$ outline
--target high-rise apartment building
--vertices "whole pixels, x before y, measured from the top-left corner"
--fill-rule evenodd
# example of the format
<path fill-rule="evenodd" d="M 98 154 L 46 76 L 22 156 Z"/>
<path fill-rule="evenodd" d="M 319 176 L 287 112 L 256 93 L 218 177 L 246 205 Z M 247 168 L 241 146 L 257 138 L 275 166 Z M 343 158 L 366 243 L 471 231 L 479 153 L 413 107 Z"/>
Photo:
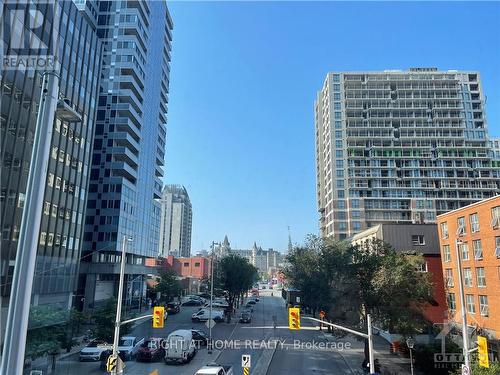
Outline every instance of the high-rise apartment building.
<path fill-rule="evenodd" d="M 13 24 L 2 24 L 2 28 L 11 30 L 14 34 L 3 33 L 3 55 L 15 54 L 15 48 L 11 43 L 26 40 L 36 46 L 53 46 L 51 51 L 58 62 L 55 67 L 59 77 L 59 98 L 65 98 L 82 118 L 81 122 L 69 122 L 62 119 L 57 109 L 52 132 L 46 181 L 39 181 L 40 189 L 45 189 L 33 288 L 32 305 L 47 305 L 64 310 L 70 308 L 75 302 L 88 181 L 92 141 L 97 103 L 98 79 L 101 56 L 101 45 L 98 39 L 94 24 L 85 17 L 71 1 L 33 2 L 31 11 L 46 20 L 41 27 L 34 33 L 29 18 L 24 16 L 28 10 L 28 2 L 8 2 L 2 3 L 4 13 Z M 1 99 L 0 132 L 2 165 L 1 174 L 1 220 L 2 226 L 0 271 L 2 332 L 4 327 L 19 237 L 20 228 L 34 139 L 36 121 L 41 93 L 41 70 L 17 68 L 1 71 Z M 27 39 L 21 38 L 23 32 Z"/>
<path fill-rule="evenodd" d="M 166 118 L 169 88 L 170 56 L 173 24 L 165 1 L 99 1 L 98 6 L 98 32 L 103 44 L 103 61 L 100 73 L 100 85 L 85 226 L 85 238 L 82 257 L 80 291 L 85 294 L 85 307 L 91 307 L 117 293 L 121 244 L 124 238 L 131 239 L 126 241 L 127 263 L 125 272 L 127 282 L 138 288 L 140 297 L 145 295 L 144 275 L 153 271 L 147 264 L 146 259 L 156 257 L 158 249 L 160 218 L 160 204 L 156 201 L 161 198 L 166 132 Z"/>
<path fill-rule="evenodd" d="M 184 186 L 178 185 L 166 185 L 162 193 L 161 206 L 161 215 L 160 238 L 158 252 L 160 256 L 165 257 L 171 255 L 177 257 L 190 257 L 191 249 L 192 219 L 192 206 L 187 191 Z"/>
<path fill-rule="evenodd" d="M 466 71 L 439 71 L 434 68 L 414 68 L 407 71 L 360 72 L 329 72 L 315 102 L 317 201 L 320 218 L 321 235 L 342 239 L 379 223 L 390 222 L 435 222 L 437 215 L 492 196 L 500 192 L 500 164 L 493 157 L 489 143 L 485 110 L 485 102 L 479 73 Z"/>

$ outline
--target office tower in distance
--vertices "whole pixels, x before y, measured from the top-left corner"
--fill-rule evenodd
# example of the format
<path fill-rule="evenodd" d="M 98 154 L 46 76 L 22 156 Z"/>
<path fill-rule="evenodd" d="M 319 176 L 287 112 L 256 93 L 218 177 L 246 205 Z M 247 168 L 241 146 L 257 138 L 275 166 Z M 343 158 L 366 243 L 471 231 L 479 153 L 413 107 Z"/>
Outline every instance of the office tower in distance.
<path fill-rule="evenodd" d="M 52 134 L 46 181 L 39 181 L 40 189 L 44 189 L 44 196 L 32 298 L 33 305 L 49 305 L 55 309 L 67 310 L 77 302 L 76 292 L 81 249 L 92 140 L 96 110 L 101 47 L 95 28 L 95 23 L 89 22 L 71 1 L 37 2 L 33 5 L 49 22 L 44 22 L 40 34 L 31 33 L 28 18 L 21 17 L 26 9 L 26 4 L 12 2 L 3 4 L 4 10 L 17 15 L 11 18 L 13 25 L 4 25 L 14 32 L 22 32 L 31 37 L 32 44 L 45 46 L 55 43 L 53 51 L 57 61 L 56 71 L 59 75 L 59 97 L 66 99 L 81 117 L 81 122 L 69 122 L 61 118 L 60 111 L 56 111 Z M 2 161 L 1 182 L 1 220 L 2 224 L 0 277 L 2 309 L 2 338 L 7 311 L 19 237 L 20 228 L 34 139 L 36 121 L 41 93 L 41 71 L 18 69 L 1 71 L 1 157 Z M 1 41 L 4 55 L 10 55 L 15 48 L 11 43 L 25 40 L 18 35 Z"/>
<path fill-rule="evenodd" d="M 492 196 L 500 192 L 500 172 L 498 160 L 494 160 L 488 138 L 484 96 L 479 73 L 466 71 L 439 71 L 435 68 L 414 68 L 407 71 L 360 72 L 329 72 L 315 102 L 317 196 L 321 235 L 343 239 L 378 223 L 391 222 L 435 222 L 437 215 Z"/>
<path fill-rule="evenodd" d="M 125 272 L 127 285 L 133 289 L 130 294 L 140 299 L 145 296 L 145 275 L 156 272 L 145 259 L 157 257 L 160 220 L 160 204 L 164 159 L 169 86 L 170 56 L 173 24 L 165 1 L 100 1 L 98 5 L 98 32 L 103 44 L 103 58 L 89 188 L 79 291 L 85 294 L 85 308 L 92 308 L 116 294 L 119 276 L 121 244 L 124 238 L 131 239 L 126 241 L 127 262 Z"/>
<path fill-rule="evenodd" d="M 160 256 L 165 257 L 172 255 L 176 257 L 190 257 L 191 249 L 192 217 L 192 206 L 187 191 L 184 186 L 178 185 L 166 185 L 162 193 L 161 206 L 161 216 L 160 241 L 158 251 Z"/>

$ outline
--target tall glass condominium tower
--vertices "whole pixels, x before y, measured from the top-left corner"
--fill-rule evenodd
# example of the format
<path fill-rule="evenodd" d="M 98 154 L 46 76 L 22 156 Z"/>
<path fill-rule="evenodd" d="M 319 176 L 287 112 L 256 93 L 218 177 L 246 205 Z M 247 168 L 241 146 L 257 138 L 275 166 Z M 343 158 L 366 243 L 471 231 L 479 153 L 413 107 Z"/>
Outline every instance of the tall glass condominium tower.
<path fill-rule="evenodd" d="M 316 167 L 317 177 L 317 201 L 320 218 L 321 235 L 343 239 L 377 223 L 390 222 L 434 222 L 437 215 L 500 193 L 500 164 L 494 158 L 488 137 L 484 97 L 479 73 L 464 71 L 439 71 L 435 68 L 414 68 L 407 71 L 360 72 L 329 72 L 315 102 Z"/>
<path fill-rule="evenodd" d="M 98 34 L 103 44 L 103 58 L 90 179 L 80 285 L 80 290 L 85 293 L 85 307 L 91 307 L 115 294 L 117 289 L 121 244 L 124 237 L 131 238 L 132 242 L 127 242 L 127 280 L 133 279 L 141 297 L 145 292 L 143 275 L 153 272 L 146 265 L 146 258 L 157 256 L 159 237 L 160 215 L 160 203 L 155 200 L 161 198 L 166 132 L 170 56 L 173 24 L 165 1 L 100 1 L 98 9 Z"/>

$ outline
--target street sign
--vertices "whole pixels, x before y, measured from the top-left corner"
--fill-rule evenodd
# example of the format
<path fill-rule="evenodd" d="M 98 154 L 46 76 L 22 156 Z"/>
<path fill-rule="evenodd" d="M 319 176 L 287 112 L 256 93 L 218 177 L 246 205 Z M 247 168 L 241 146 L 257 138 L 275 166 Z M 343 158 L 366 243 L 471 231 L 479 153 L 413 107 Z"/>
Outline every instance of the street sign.
<path fill-rule="evenodd" d="M 469 367 L 464 364 L 462 366 L 462 375 L 470 375 L 470 371 Z"/>
<path fill-rule="evenodd" d="M 208 328 L 213 328 L 216 324 L 216 323 L 213 319 L 211 320 L 207 320 L 205 324 L 207 327 Z"/>
<path fill-rule="evenodd" d="M 243 354 L 241 358 L 241 364 L 242 368 L 250 368 L 251 366 L 251 355 L 247 354 Z"/>
<path fill-rule="evenodd" d="M 477 336 L 478 351 L 478 355 L 479 365 L 481 367 L 489 368 L 489 359 L 488 352 L 487 341 L 486 337 L 481 336 Z"/>

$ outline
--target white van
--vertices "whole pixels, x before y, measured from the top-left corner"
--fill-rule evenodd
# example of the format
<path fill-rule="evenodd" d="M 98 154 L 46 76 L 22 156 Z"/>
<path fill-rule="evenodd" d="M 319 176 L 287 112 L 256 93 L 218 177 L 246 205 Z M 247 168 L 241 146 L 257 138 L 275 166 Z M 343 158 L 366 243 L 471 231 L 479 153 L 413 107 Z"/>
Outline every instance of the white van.
<path fill-rule="evenodd" d="M 193 314 L 192 315 L 192 320 L 193 322 L 198 321 L 206 321 L 210 318 L 210 313 L 209 308 L 202 308 L 197 312 Z M 216 321 L 216 322 L 220 322 L 224 320 L 224 312 L 220 310 L 212 309 L 212 319 Z"/>
<path fill-rule="evenodd" d="M 186 363 L 190 362 L 196 353 L 196 349 L 194 344 L 191 330 L 181 329 L 182 330 L 177 330 L 171 333 L 164 344 L 165 346 L 165 355 L 164 360 L 166 364 L 174 362 L 179 363 Z"/>

